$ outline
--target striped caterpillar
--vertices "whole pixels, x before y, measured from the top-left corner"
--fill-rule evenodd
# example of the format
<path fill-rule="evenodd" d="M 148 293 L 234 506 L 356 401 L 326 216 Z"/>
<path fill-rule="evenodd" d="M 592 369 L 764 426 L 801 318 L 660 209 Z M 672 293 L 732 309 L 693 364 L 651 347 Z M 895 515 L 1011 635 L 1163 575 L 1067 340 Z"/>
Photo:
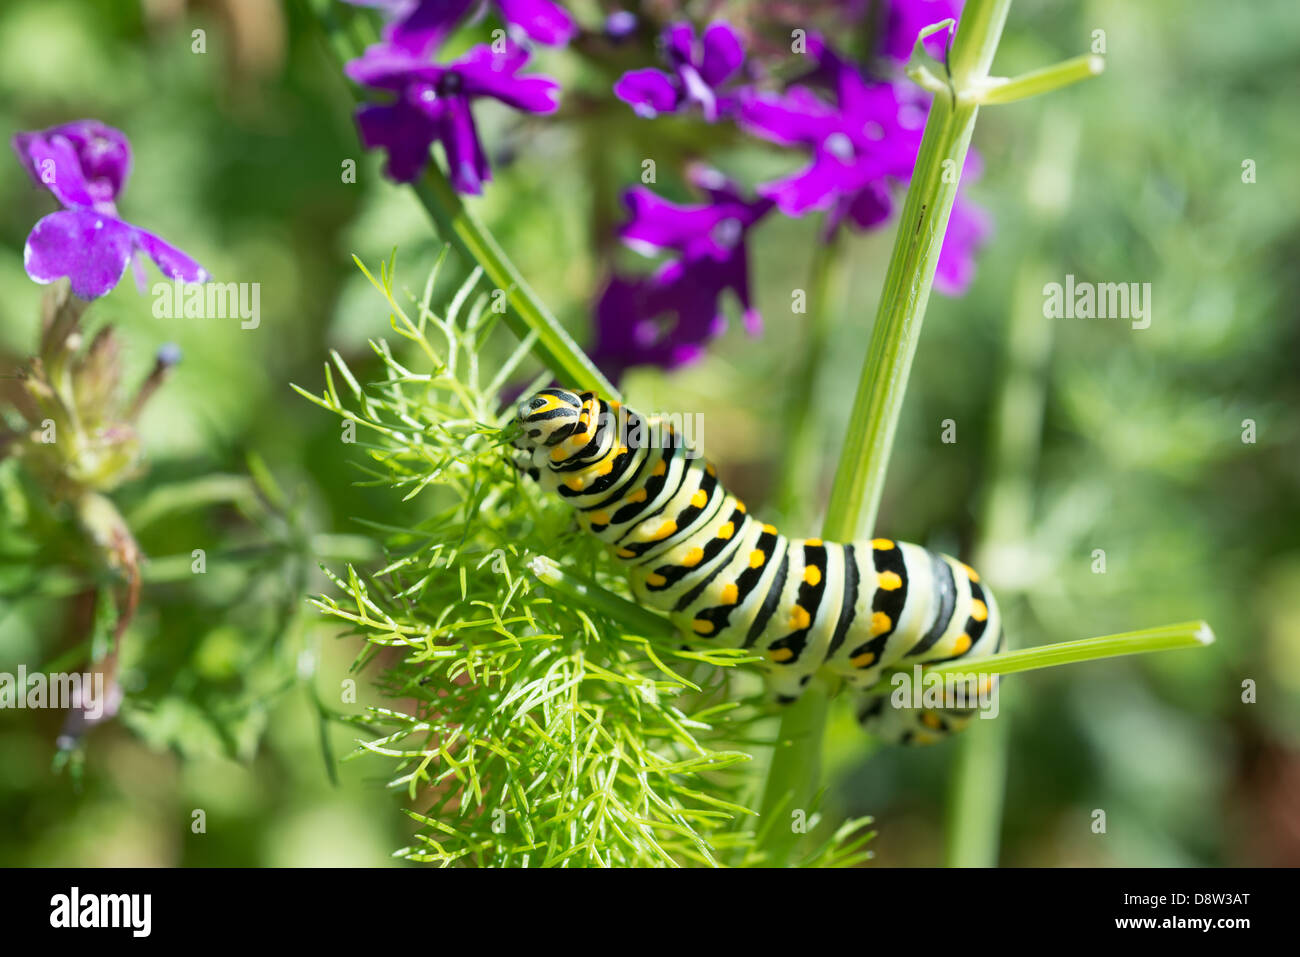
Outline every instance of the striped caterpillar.
<path fill-rule="evenodd" d="M 917 546 L 882 538 L 848 544 L 788 538 L 748 514 L 746 506 L 720 484 L 714 467 L 688 447 L 674 430 L 591 393 L 548 388 L 522 400 L 517 407 L 519 467 L 577 511 L 578 524 L 609 545 L 628 568 L 633 593 L 643 605 L 665 612 L 682 632 L 719 645 L 748 648 L 761 657 L 776 701 L 792 703 L 816 672 L 837 676 L 852 689 L 871 689 L 887 671 L 917 664 L 990 654 L 1002 648 L 1002 635 L 997 602 L 968 565 Z M 892 707 L 890 691 L 863 694 L 857 713 L 864 727 L 888 742 L 929 743 L 969 723 L 975 698 L 927 700 L 924 707 Z M 979 687 L 981 697 L 994 689 L 991 678 Z"/>

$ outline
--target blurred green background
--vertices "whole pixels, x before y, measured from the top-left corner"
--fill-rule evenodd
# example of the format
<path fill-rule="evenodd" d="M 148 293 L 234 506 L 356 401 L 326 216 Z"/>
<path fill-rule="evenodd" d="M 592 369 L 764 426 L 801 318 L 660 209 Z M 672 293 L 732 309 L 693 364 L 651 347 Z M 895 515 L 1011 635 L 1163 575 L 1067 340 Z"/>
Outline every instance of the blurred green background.
<path fill-rule="evenodd" d="M 1007 779 L 1000 862 L 1025 865 L 1300 865 L 1300 323 L 1299 220 L 1300 7 L 1290 1 L 1020 2 L 1014 5 L 995 68 L 1010 75 L 1089 50 L 1102 29 L 1108 65 L 1103 77 L 1045 98 L 983 112 L 974 138 L 986 171 L 968 191 L 997 221 L 971 290 L 958 300 L 932 296 L 881 514 L 880 532 L 974 558 L 1005 608 L 1012 645 L 1025 646 L 1205 617 L 1219 636 L 1212 648 L 1060 669 L 1008 680 L 1003 700 Z M 381 522 L 401 508 L 400 494 L 357 485 L 356 450 L 340 442 L 338 421 L 293 395 L 291 381 L 318 392 L 331 347 L 363 375 L 377 368 L 365 340 L 386 334 L 386 310 L 349 258 L 375 263 L 398 247 L 399 280 L 418 290 L 441 244 L 411 193 L 382 181 L 379 158 L 358 149 L 347 91 L 301 5 L 243 0 L 10 0 L 0 12 L 0 133 L 95 117 L 128 133 L 135 167 L 120 204 L 124 216 L 187 250 L 222 280 L 261 282 L 262 327 L 243 331 L 234 320 L 158 320 L 129 280 L 90 310 L 90 325 L 114 322 L 124 334 L 128 383 L 144 377 L 161 342 L 178 341 L 187 356 L 140 423 L 152 470 L 115 495 L 151 560 L 123 681 L 130 696 L 121 720 L 93 731 L 80 783 L 51 769 L 60 713 L 0 711 L 0 864 L 380 865 L 411 829 L 370 758 L 326 767 L 352 747 L 346 728 L 322 729 L 316 702 L 335 703 L 356 647 L 316 620 L 303 597 L 326 589 L 316 563 L 371 558 L 358 518 Z M 486 106 L 479 115 L 497 178 L 477 207 L 534 288 L 585 344 L 592 302 L 611 263 L 637 263 L 611 243 L 620 189 L 635 182 L 643 156 L 659 156 L 661 193 L 687 198 L 676 159 L 699 152 L 748 185 L 795 167 L 799 157 L 684 120 L 636 121 L 563 52 L 543 51 L 540 65 L 566 83 L 566 107 L 558 119 L 522 122 Z M 704 447 L 756 509 L 783 463 L 782 410 L 808 338 L 807 316 L 790 314 L 791 289 L 806 287 L 817 222 L 772 218 L 750 237 L 756 300 L 767 330 L 751 339 L 734 323 L 700 364 L 675 375 L 636 370 L 623 383 L 629 400 L 650 409 L 706 410 Z M 0 463 L 0 671 L 33 670 L 75 652 L 87 612 L 72 541 L 58 538 L 59 514 L 43 515 L 13 461 Z M 828 741 L 830 815 L 874 814 L 879 864 L 937 864 L 955 746 L 875 751 L 840 705 Z M 893 227 L 850 239 L 817 397 L 806 510 L 784 520 L 810 532 L 824 503 L 892 240 Z M 52 205 L 10 156 L 0 161 L 0 365 L 7 374 L 35 347 L 42 291 L 22 271 L 23 239 Z M 1043 318 L 1043 284 L 1078 280 L 1152 283 L 1153 323 Z M 208 550 L 208 575 L 188 574 L 193 548 Z M 1107 834 L 1092 832 L 1093 810 L 1107 812 Z M 192 53 L 193 29 L 206 30 L 206 53 Z M 357 183 L 342 182 L 345 160 L 358 161 Z M 945 419 L 956 422 L 957 443 L 940 441 Z M 206 834 L 191 831 L 194 809 L 206 812 Z M 1242 442 L 1244 419 L 1255 421 L 1257 441 Z M 363 673 L 356 709 L 373 700 Z"/>

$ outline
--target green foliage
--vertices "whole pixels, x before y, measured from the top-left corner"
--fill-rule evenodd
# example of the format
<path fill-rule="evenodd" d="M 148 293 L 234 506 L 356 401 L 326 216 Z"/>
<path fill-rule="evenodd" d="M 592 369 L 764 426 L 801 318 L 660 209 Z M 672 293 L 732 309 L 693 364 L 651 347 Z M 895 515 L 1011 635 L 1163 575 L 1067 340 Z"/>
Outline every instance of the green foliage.
<path fill-rule="evenodd" d="M 510 404 L 502 408 L 500 393 L 531 345 L 525 340 L 498 369 L 480 362 L 498 319 L 475 271 L 440 315 L 431 308 L 432 274 L 411 314 L 394 299 L 391 264 L 373 282 L 387 298 L 393 332 L 412 343 L 425 372 L 398 361 L 386 342 L 371 342 L 384 364 L 385 376 L 364 389 L 336 354 L 322 396 L 301 393 L 356 426 L 363 482 L 383 484 L 400 494 L 393 523 L 373 529 L 385 539 L 386 564 L 369 574 L 350 566 L 332 577 L 338 593 L 315 603 L 370 644 L 357 664 L 382 667 L 377 685 L 394 706 L 374 708 L 352 721 L 370 735 L 358 751 L 393 758 L 389 787 L 403 790 L 414 806 L 406 812 L 423 826 L 401 856 L 417 861 L 502 866 L 718 864 L 743 861 L 752 838 L 744 802 L 749 754 L 737 747 L 758 711 L 732 694 L 728 673 L 750 656 L 728 649 L 694 650 L 630 632 L 604 603 L 541 583 L 526 566 L 544 551 L 554 551 L 598 589 L 627 589 L 607 553 L 517 473 L 509 461 Z M 856 859 L 835 842 L 820 854 L 828 860 Z"/>

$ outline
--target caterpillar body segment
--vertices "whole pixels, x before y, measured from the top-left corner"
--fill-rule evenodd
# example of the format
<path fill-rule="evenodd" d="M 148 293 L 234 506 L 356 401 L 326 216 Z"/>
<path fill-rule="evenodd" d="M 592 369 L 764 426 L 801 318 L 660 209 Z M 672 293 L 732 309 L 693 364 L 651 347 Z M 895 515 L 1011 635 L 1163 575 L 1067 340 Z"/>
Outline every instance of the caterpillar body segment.
<path fill-rule="evenodd" d="M 793 702 L 817 672 L 838 676 L 851 688 L 868 689 L 887 671 L 922 663 L 988 655 L 1001 648 L 1002 632 L 997 603 L 974 571 L 960 561 L 885 538 L 845 544 L 787 537 L 757 518 L 719 482 L 715 468 L 682 442 L 679 433 L 592 393 L 546 388 L 518 404 L 520 467 L 575 510 L 580 526 L 606 543 L 627 567 L 633 593 L 646 606 L 665 612 L 683 633 L 720 645 L 748 648 L 763 659 L 772 693 L 780 703 Z M 864 694 L 857 711 L 864 726 L 887 741 L 925 744 L 966 725 L 974 712 L 975 697 L 944 697 L 937 707 L 895 707 L 889 694 Z M 984 701 L 996 683 L 991 678 L 983 684 Z"/>

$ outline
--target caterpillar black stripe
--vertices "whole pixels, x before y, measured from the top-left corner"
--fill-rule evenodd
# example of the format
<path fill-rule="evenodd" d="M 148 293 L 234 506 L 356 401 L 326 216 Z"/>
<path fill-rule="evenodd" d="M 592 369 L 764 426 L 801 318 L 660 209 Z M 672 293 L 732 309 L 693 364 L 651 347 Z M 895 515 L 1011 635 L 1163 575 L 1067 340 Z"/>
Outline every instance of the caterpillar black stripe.
<path fill-rule="evenodd" d="M 714 467 L 685 446 L 679 434 L 593 393 L 550 388 L 524 399 L 516 410 L 521 433 L 514 443 L 528 455 L 520 467 L 576 510 L 580 525 L 610 545 L 629 569 L 633 592 L 644 605 L 666 612 L 682 631 L 719 644 L 750 648 L 763 657 L 773 693 L 780 702 L 793 702 L 816 672 L 839 675 L 853 689 L 875 686 L 885 671 L 920 663 L 986 655 L 1002 649 L 1002 630 L 996 601 L 970 566 L 918 546 L 882 538 L 848 544 L 787 538 L 757 519 L 718 481 Z M 864 695 L 858 711 L 862 725 L 889 742 L 928 743 L 966 725 L 974 712 L 975 699 L 942 699 L 940 707 L 893 707 L 888 693 Z M 994 678 L 978 692 L 990 694 Z"/>

